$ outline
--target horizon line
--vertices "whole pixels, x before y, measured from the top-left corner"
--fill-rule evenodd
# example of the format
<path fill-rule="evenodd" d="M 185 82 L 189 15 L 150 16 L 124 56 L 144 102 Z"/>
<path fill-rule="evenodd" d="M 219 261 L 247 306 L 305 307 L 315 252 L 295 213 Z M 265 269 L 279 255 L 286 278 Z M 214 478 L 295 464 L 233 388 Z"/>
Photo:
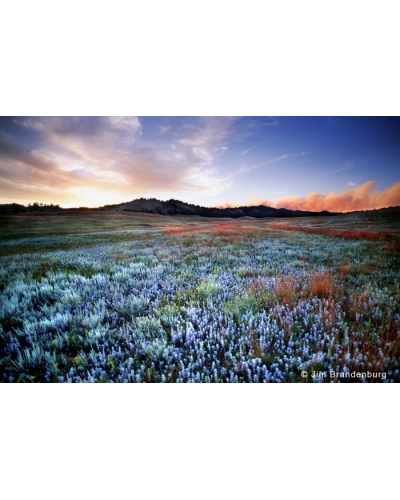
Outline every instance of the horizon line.
<path fill-rule="evenodd" d="M 17 205 L 26 208 L 36 207 L 39 208 L 55 208 L 63 210 L 98 210 L 107 207 L 115 207 L 122 205 L 129 204 L 138 201 L 155 201 L 161 203 L 167 203 L 173 201 L 182 203 L 187 205 L 204 209 L 214 209 L 223 211 L 230 210 L 235 210 L 247 208 L 254 208 L 263 207 L 275 210 L 286 210 L 290 212 L 303 212 L 320 214 L 325 212 L 331 214 L 341 214 L 380 210 L 394 208 L 400 208 L 400 205 L 393 205 L 376 208 L 370 208 L 345 211 L 336 211 L 322 210 L 320 211 L 304 210 L 297 208 L 275 207 L 261 203 L 256 205 L 256 204 L 232 206 L 217 206 L 219 205 L 210 206 L 200 205 L 183 201 L 175 198 L 171 198 L 167 200 L 163 200 L 153 197 L 141 197 L 125 202 L 101 205 L 94 207 L 83 206 L 66 207 L 59 205 L 61 204 L 35 202 L 24 205 L 16 202 L 0 203 L 0 206 Z"/>

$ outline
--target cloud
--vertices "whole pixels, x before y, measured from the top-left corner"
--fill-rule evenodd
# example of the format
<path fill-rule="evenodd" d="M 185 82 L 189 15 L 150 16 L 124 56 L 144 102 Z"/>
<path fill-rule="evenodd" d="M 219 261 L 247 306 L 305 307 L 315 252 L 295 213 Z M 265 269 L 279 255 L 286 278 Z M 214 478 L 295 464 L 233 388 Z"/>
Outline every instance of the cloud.
<path fill-rule="evenodd" d="M 134 184 L 137 178 L 143 178 L 144 187 L 156 184 L 152 179 L 152 171 L 146 158 L 146 151 L 141 151 L 136 144 L 136 137 L 140 135 L 142 128 L 139 120 L 134 117 L 76 118 L 43 117 L 13 120 L 20 130 L 30 129 L 39 134 L 33 148 L 23 147 L 25 134 L 15 133 L 14 142 L 0 135 L 0 184 L 4 184 L 1 193 L 2 198 L 13 196 L 21 200 L 31 201 L 40 197 L 40 201 L 74 205 L 81 203 L 96 206 L 99 200 L 85 198 L 84 193 L 107 193 L 107 198 L 113 197 L 115 202 L 132 197 L 131 193 L 140 192 Z M 161 174 L 160 179 L 165 180 Z"/>
<path fill-rule="evenodd" d="M 249 148 L 242 152 L 241 155 L 245 155 L 256 146 L 253 146 Z"/>
<path fill-rule="evenodd" d="M 354 163 L 350 163 L 352 164 L 347 163 L 345 167 L 340 168 L 328 171 L 326 171 L 312 177 L 314 179 L 316 179 L 324 176 L 329 175 L 347 170 L 357 167 L 356 166 Z"/>
<path fill-rule="evenodd" d="M 106 118 L 112 127 L 114 127 L 117 129 L 126 130 L 133 133 L 133 134 L 137 134 L 142 135 L 142 126 L 139 121 L 138 117 L 119 117 L 113 116 Z"/>
<path fill-rule="evenodd" d="M 352 186 L 353 187 L 357 185 L 357 184 L 351 181 L 350 180 L 347 184 L 348 186 Z"/>
<path fill-rule="evenodd" d="M 228 152 L 230 142 L 238 140 L 240 133 L 236 118 L 229 117 L 196 119 L 186 125 L 179 121 L 172 138 L 158 134 L 149 141 L 141 139 L 143 128 L 138 117 L 31 117 L 10 119 L 13 129 L 12 141 L 7 138 L 12 126 L 4 128 L 4 136 L 0 136 L 0 185 L 7 180 L 7 186 L 0 190 L 2 199 L 10 197 L 11 190 L 15 198 L 31 201 L 41 195 L 40 201 L 72 205 L 81 204 L 96 206 L 102 204 L 100 195 L 107 195 L 108 203 L 128 201 L 137 196 L 148 196 L 155 192 L 182 193 L 200 193 L 217 195 L 232 186 L 232 181 L 225 175 L 220 174 L 215 162 Z M 27 136 L 34 137 L 28 148 Z M 166 126 L 162 131 L 167 132 Z"/>
<path fill-rule="evenodd" d="M 325 210 L 335 212 L 345 212 L 361 210 L 376 209 L 392 206 L 400 205 L 400 181 L 380 192 L 376 191 L 377 181 L 368 181 L 362 185 L 344 191 L 340 193 L 332 192 L 326 195 L 319 193 L 311 193 L 303 198 L 295 196 L 280 199 L 274 202 L 253 197 L 250 202 L 251 205 L 262 205 L 295 210 L 316 211 L 321 211 Z"/>
<path fill-rule="evenodd" d="M 171 130 L 172 127 L 170 126 L 166 126 L 160 125 L 159 128 L 160 134 L 165 134 L 170 130 Z"/>
<path fill-rule="evenodd" d="M 245 173 L 250 172 L 261 167 L 267 166 L 274 163 L 278 162 L 287 158 L 289 155 L 285 154 L 271 159 L 261 163 L 253 165 L 240 167 L 238 173 Z"/>
<path fill-rule="evenodd" d="M 19 145 L 0 136 L 0 176 L 3 181 L 7 180 L 8 182 L 13 183 L 17 186 L 31 186 L 47 184 L 50 175 L 54 175 L 58 182 L 54 187 L 57 188 L 64 182 L 69 182 L 63 171 L 62 166 L 37 150 L 31 150 L 24 148 Z"/>
<path fill-rule="evenodd" d="M 236 208 L 240 206 L 240 204 L 235 203 L 227 201 L 223 203 L 216 206 L 216 208 L 222 208 L 220 209 L 227 208 Z"/>
<path fill-rule="evenodd" d="M 279 124 L 277 119 L 273 117 L 264 117 L 262 118 L 252 119 L 248 119 L 246 123 L 246 126 L 249 130 L 253 128 L 266 127 L 272 126 L 277 128 Z"/>
<path fill-rule="evenodd" d="M 185 124 L 179 138 L 174 140 L 170 147 L 177 152 L 184 152 L 192 161 L 206 165 L 209 164 L 226 153 L 228 149 L 227 144 L 235 134 L 237 137 L 237 130 L 235 126 L 238 118 L 232 117 L 212 118 L 201 118 L 199 126 L 195 127 L 191 124 Z"/>

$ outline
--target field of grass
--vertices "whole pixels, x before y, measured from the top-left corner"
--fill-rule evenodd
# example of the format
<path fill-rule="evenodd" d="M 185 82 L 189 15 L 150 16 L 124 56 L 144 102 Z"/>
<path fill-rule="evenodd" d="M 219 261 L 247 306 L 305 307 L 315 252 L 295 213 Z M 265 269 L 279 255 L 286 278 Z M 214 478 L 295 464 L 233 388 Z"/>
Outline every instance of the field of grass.
<path fill-rule="evenodd" d="M 77 212 L 0 217 L 0 382 L 400 382 L 400 348 L 399 211 L 344 215 L 345 216 L 286 219 L 207 219 L 199 217 L 171 217 L 125 212 Z"/>

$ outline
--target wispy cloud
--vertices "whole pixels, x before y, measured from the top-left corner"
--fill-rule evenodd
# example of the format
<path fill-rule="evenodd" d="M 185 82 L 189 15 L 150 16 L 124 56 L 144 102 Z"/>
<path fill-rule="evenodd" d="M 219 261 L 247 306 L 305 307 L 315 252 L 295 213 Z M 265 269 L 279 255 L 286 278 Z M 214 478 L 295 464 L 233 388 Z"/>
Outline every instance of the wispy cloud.
<path fill-rule="evenodd" d="M 217 158 L 225 154 L 228 149 L 227 144 L 232 137 L 238 133 L 235 127 L 238 118 L 226 117 L 221 118 L 202 118 L 198 127 L 189 126 L 184 128 L 180 133 L 180 137 L 174 140 L 171 147 L 174 151 L 183 152 L 196 163 L 207 164 L 211 163 Z"/>
<path fill-rule="evenodd" d="M 311 177 L 314 179 L 319 178 L 324 176 L 333 174 L 351 169 L 356 167 L 357 165 L 352 162 L 350 163 L 352 164 L 346 164 L 346 166 L 337 169 L 326 171 L 325 171 L 317 175 Z"/>
<path fill-rule="evenodd" d="M 357 185 L 357 184 L 351 181 L 350 181 L 346 184 L 349 186 L 353 187 Z"/>
<path fill-rule="evenodd" d="M 256 146 L 253 146 L 249 148 L 242 152 L 241 155 L 245 155 L 255 147 Z"/>
<path fill-rule="evenodd" d="M 279 123 L 277 118 L 273 117 L 263 117 L 260 119 L 261 118 L 253 119 L 249 118 L 246 122 L 246 125 L 247 129 L 257 128 L 262 127 L 278 127 Z"/>
<path fill-rule="evenodd" d="M 245 173 L 250 172 L 256 169 L 270 165 L 285 159 L 290 155 L 284 154 L 286 155 L 281 155 L 277 157 L 275 157 L 267 161 L 252 165 L 247 166 L 247 165 L 240 167 L 238 173 Z"/>
<path fill-rule="evenodd" d="M 161 125 L 160 124 L 159 129 L 160 134 L 164 134 L 168 133 L 171 129 L 172 127 L 168 125 Z"/>

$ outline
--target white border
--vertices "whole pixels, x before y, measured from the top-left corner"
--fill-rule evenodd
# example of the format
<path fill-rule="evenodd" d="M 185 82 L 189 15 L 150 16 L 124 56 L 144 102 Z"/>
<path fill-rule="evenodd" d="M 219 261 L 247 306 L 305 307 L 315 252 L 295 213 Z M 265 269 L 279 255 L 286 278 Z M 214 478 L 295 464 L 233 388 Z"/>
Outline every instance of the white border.
<path fill-rule="evenodd" d="M 156 2 L 37 2 L 14 1 L 2 6 L 0 104 L 0 115 L 385 115 L 400 115 L 397 72 L 398 18 L 391 10 L 392 2 L 370 3 L 352 1 L 254 2 Z M 0 386 L 2 409 L 0 421 L 3 434 L 0 460 L 5 498 L 108 498 L 120 495 L 151 498 L 248 498 L 259 494 L 279 498 L 309 498 L 312 494 L 334 499 L 355 495 L 364 499 L 393 496 L 395 472 L 392 451 L 400 447 L 395 417 L 398 387 L 367 385 L 308 386 L 287 384 L 279 386 L 86 386 Z"/>

